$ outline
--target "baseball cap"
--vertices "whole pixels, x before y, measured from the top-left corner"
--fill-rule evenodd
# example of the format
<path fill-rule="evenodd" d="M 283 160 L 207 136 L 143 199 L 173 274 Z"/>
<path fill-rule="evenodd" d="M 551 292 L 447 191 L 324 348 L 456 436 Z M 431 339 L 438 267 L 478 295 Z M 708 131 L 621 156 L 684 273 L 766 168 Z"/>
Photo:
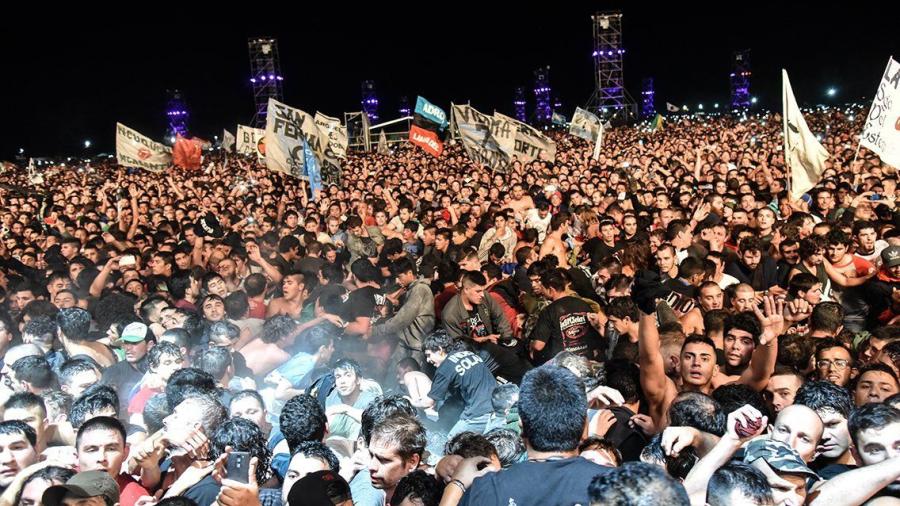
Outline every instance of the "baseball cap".
<path fill-rule="evenodd" d="M 325 470 L 308 474 L 299 480 L 292 486 L 288 495 L 288 505 L 293 506 L 334 506 L 352 500 L 350 487 L 346 480 L 333 471 Z"/>
<path fill-rule="evenodd" d="M 882 251 L 881 256 L 884 267 L 894 267 L 900 264 L 900 246 L 889 246 Z"/>
<path fill-rule="evenodd" d="M 119 502 L 120 495 L 119 488 L 115 480 L 105 471 L 84 471 L 76 474 L 63 485 L 58 485 L 47 488 L 42 495 L 42 503 L 47 506 L 60 506 L 64 498 L 68 494 L 81 499 L 102 496 L 108 506 L 111 506 Z"/>
<path fill-rule="evenodd" d="M 147 338 L 149 330 L 146 324 L 139 322 L 132 322 L 123 329 L 117 342 L 120 343 L 130 343 L 132 344 L 142 342 Z"/>
<path fill-rule="evenodd" d="M 764 459 L 767 464 L 776 471 L 787 473 L 800 474 L 804 474 L 817 479 L 819 478 L 817 474 L 809 468 L 796 451 L 786 443 L 771 439 L 754 439 L 746 448 L 744 460 L 748 464 L 760 459 Z"/>

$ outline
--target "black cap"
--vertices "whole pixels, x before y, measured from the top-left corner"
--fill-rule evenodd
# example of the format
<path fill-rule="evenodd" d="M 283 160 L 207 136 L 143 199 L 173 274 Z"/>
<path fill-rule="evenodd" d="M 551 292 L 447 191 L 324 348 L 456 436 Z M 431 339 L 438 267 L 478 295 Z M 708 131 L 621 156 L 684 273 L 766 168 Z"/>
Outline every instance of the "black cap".
<path fill-rule="evenodd" d="M 352 500 L 350 486 L 341 476 L 334 472 L 326 470 L 308 474 L 299 480 L 292 486 L 288 495 L 288 506 L 334 506 Z"/>

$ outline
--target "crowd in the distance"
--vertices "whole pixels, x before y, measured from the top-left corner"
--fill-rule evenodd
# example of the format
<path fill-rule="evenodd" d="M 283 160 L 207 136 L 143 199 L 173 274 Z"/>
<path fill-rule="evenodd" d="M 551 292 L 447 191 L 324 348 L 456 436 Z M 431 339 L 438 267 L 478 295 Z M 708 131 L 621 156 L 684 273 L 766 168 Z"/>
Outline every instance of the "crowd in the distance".
<path fill-rule="evenodd" d="M 505 171 L 474 164 L 454 141 L 438 159 L 404 144 L 386 154 L 350 153 L 339 181 L 310 196 L 305 182 L 270 172 L 260 162 L 222 151 L 208 154 L 200 171 L 147 172 L 101 163 L 51 167 L 37 183 L 23 170 L 0 173 L 0 505 L 92 506 L 513 505 L 631 504 L 710 505 L 886 504 L 900 501 L 900 240 L 896 171 L 856 144 L 866 110 L 827 108 L 807 112 L 806 119 L 831 155 L 821 183 L 800 199 L 790 198 L 778 114 L 684 116 L 651 131 L 644 125 L 608 128 L 599 160 L 592 160 L 593 144 L 558 131 L 556 160 L 514 161 Z"/>

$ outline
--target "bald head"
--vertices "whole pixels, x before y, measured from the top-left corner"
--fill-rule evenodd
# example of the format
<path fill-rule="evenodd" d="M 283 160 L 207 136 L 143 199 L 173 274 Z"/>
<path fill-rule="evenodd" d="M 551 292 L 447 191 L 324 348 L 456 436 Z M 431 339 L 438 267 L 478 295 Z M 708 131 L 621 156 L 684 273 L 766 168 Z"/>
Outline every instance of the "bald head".
<path fill-rule="evenodd" d="M 792 447 L 807 464 L 815 458 L 815 452 L 823 434 L 824 428 L 822 420 L 815 411 L 806 406 L 794 404 L 786 407 L 779 413 L 770 431 L 771 439 L 781 441 Z"/>

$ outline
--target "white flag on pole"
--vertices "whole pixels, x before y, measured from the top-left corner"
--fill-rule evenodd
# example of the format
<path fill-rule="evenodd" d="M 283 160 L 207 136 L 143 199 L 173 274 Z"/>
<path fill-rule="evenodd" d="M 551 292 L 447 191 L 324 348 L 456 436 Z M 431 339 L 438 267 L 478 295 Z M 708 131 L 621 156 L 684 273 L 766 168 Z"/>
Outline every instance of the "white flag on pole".
<path fill-rule="evenodd" d="M 864 129 L 860 139 L 860 145 L 869 149 L 879 156 L 882 161 L 896 168 L 900 168 L 900 64 L 891 57 L 880 82 L 866 121 Z"/>
<path fill-rule="evenodd" d="M 379 135 L 379 138 L 377 146 L 377 153 L 382 155 L 386 155 L 390 153 L 385 132 L 383 129 L 382 129 Z"/>
<path fill-rule="evenodd" d="M 223 129 L 223 136 L 222 147 L 226 152 L 230 152 L 234 146 L 236 141 L 235 136 L 226 130 Z"/>
<path fill-rule="evenodd" d="M 598 117 L 592 113 L 577 106 L 569 127 L 569 134 L 590 141 L 596 141 L 601 127 L 601 123 Z"/>
<path fill-rule="evenodd" d="M 668 112 L 679 112 L 680 108 L 677 106 L 673 104 L 666 102 L 666 107 Z"/>
<path fill-rule="evenodd" d="M 826 168 L 825 163 L 829 156 L 828 152 L 819 142 L 809 128 L 803 117 L 792 91 L 787 72 L 782 69 L 783 83 L 783 122 L 786 166 L 791 174 L 791 194 L 795 199 L 814 187 L 821 177 Z"/>

